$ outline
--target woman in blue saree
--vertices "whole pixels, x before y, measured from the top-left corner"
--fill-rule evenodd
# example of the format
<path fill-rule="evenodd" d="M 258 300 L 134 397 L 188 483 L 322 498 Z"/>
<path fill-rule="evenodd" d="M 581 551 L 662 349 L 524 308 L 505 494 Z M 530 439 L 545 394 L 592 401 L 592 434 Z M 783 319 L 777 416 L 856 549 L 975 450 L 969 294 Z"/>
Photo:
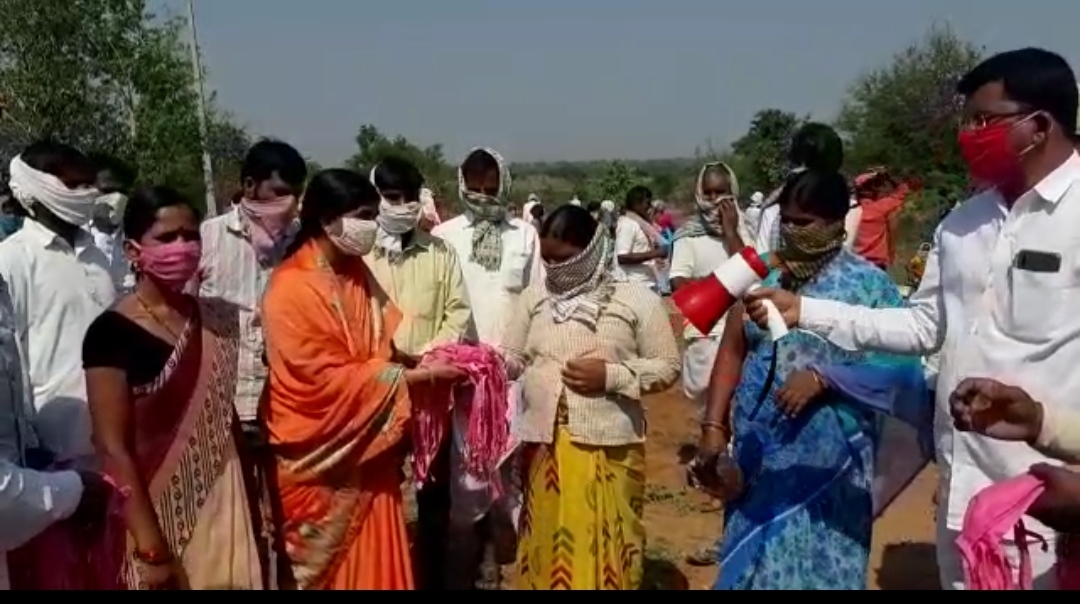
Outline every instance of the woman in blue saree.
<path fill-rule="evenodd" d="M 922 382 L 918 360 L 897 361 L 878 355 L 845 351 L 814 335 L 796 330 L 774 343 L 767 332 L 748 321 L 728 321 L 711 379 L 710 398 L 694 472 L 703 486 L 725 499 L 725 526 L 719 554 L 720 572 L 715 589 L 803 589 L 864 590 L 873 520 L 874 456 L 880 416 L 832 387 L 824 375 L 826 368 L 842 366 L 889 366 L 878 376 L 904 384 Z M 823 298 L 879 308 L 901 306 L 902 298 L 887 274 L 842 248 L 848 200 L 847 184 L 839 173 L 811 170 L 792 176 L 780 195 L 781 249 L 769 258 L 774 270 L 765 284 Z"/>

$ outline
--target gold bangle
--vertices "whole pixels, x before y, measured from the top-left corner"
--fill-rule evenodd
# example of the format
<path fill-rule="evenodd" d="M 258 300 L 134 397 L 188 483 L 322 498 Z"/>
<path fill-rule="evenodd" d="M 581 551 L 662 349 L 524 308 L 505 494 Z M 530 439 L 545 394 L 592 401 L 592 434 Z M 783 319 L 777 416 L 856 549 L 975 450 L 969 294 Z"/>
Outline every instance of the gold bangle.
<path fill-rule="evenodd" d="M 828 389 L 823 379 L 820 375 L 816 370 L 811 369 L 810 372 L 814 380 L 820 389 L 824 390 Z"/>
<path fill-rule="evenodd" d="M 725 423 L 718 421 L 707 420 L 701 422 L 700 426 L 703 430 L 708 429 L 713 429 L 721 431 L 726 433 L 728 429 Z"/>

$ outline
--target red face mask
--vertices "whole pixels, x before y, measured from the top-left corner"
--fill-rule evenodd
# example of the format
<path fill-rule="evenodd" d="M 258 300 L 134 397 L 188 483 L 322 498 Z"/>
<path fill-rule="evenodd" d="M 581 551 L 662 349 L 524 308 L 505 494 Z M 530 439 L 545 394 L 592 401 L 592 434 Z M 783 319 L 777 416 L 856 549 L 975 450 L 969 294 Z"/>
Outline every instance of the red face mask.
<path fill-rule="evenodd" d="M 967 165 L 972 181 L 982 186 L 994 186 L 1000 189 L 1008 189 L 1023 179 L 1023 172 L 1021 162 L 1021 155 L 1014 151 L 1009 137 L 1017 122 L 1001 122 L 959 132 L 958 141 L 962 157 Z"/>

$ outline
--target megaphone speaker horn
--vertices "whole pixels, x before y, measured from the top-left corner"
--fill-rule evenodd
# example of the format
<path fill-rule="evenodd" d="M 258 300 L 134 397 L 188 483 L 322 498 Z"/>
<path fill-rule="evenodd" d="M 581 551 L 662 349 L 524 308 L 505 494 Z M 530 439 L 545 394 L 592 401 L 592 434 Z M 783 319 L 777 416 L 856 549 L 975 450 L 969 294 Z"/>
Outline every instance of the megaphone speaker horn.
<path fill-rule="evenodd" d="M 708 334 L 730 309 L 753 287 L 761 282 L 769 273 L 768 266 L 752 247 L 748 246 L 724 262 L 708 277 L 696 281 L 682 287 L 672 295 L 672 301 L 687 321 L 703 334 Z"/>

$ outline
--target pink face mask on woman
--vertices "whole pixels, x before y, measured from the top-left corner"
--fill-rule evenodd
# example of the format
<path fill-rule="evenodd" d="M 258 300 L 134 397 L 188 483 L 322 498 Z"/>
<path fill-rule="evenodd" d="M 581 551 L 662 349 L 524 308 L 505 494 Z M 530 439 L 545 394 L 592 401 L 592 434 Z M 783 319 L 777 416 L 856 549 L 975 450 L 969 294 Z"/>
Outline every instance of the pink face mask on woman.
<path fill-rule="evenodd" d="M 157 282 L 174 291 L 181 291 L 195 274 L 198 268 L 201 255 L 201 243 L 197 241 L 178 241 L 153 245 L 137 245 L 138 255 L 134 263 L 137 269 Z"/>

